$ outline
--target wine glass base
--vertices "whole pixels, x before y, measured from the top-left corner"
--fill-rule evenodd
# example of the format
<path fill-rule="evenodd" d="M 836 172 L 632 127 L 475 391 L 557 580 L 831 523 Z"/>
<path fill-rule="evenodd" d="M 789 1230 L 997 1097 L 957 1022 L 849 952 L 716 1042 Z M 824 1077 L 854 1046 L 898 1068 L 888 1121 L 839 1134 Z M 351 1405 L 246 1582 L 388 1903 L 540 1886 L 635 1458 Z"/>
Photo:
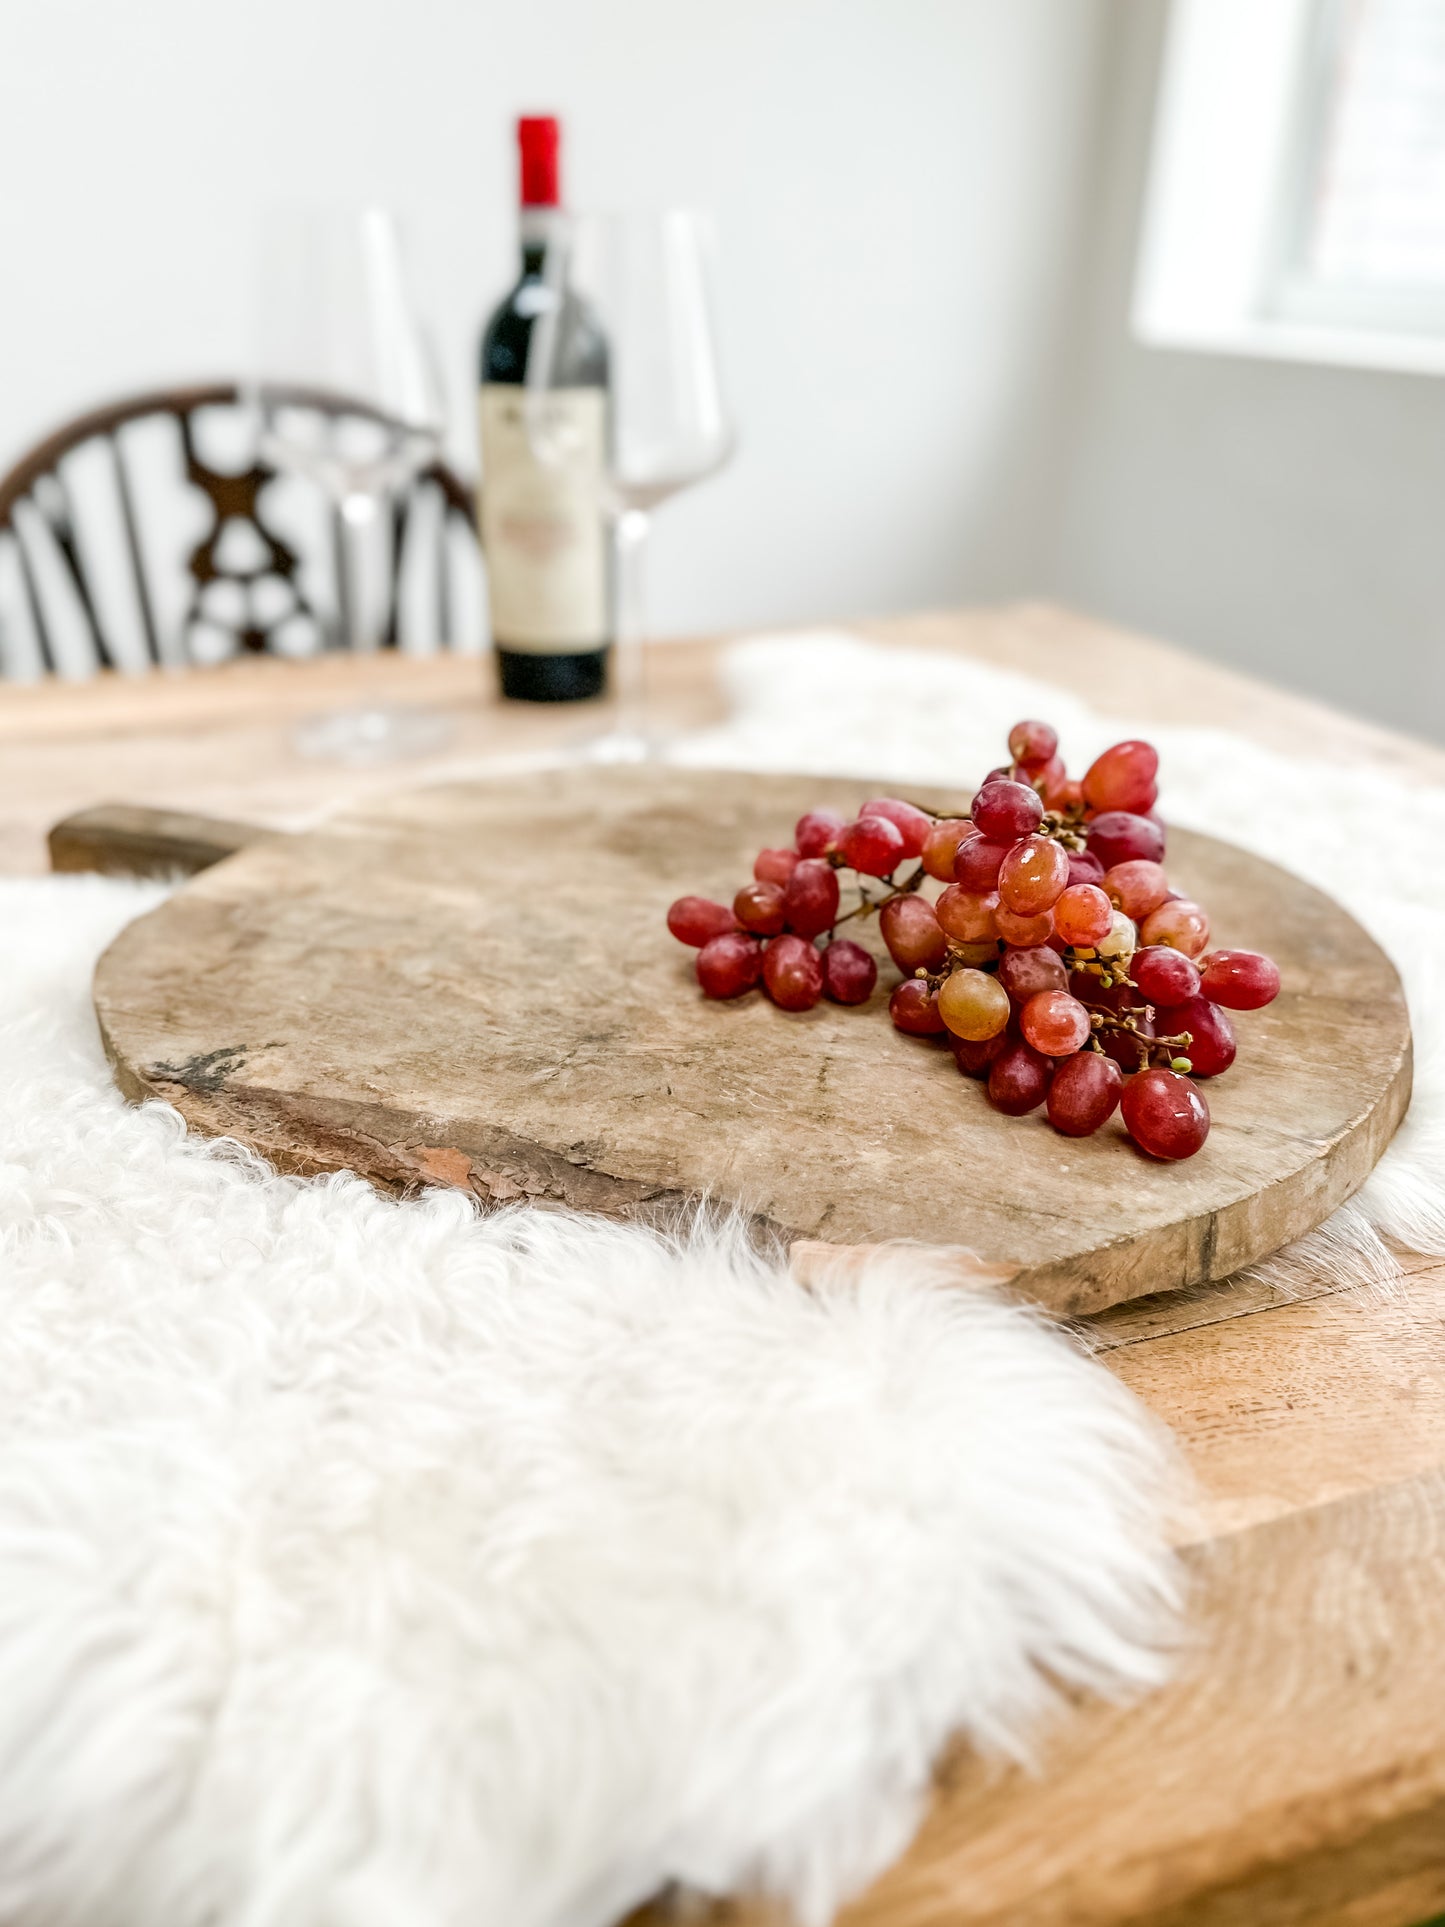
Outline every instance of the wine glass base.
<path fill-rule="evenodd" d="M 665 760 L 676 737 L 646 728 L 625 724 L 579 735 L 568 740 L 562 751 L 567 760 L 602 766 L 633 766 Z"/>
<path fill-rule="evenodd" d="M 575 746 L 575 753 L 579 759 L 591 764 L 610 766 L 630 766 L 661 760 L 667 746 L 667 738 L 640 730 L 617 729 L 582 738 Z"/>
<path fill-rule="evenodd" d="M 301 720 L 293 737 L 296 749 L 304 757 L 356 766 L 380 765 L 427 755 L 445 747 L 455 733 L 454 719 L 436 710 L 406 705 L 373 705 L 327 711 Z"/>

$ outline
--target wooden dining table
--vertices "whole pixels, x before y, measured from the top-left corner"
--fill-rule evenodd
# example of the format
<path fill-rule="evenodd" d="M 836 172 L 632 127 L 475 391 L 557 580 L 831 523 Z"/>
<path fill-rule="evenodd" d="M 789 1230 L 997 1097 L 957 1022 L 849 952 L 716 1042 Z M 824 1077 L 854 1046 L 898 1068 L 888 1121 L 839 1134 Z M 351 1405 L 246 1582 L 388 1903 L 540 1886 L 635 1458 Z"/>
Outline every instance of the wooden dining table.
<path fill-rule="evenodd" d="M 1246 1280 L 1136 1301 L 1084 1323 L 1102 1359 L 1175 1433 L 1195 1475 L 1200 1499 L 1180 1542 L 1192 1592 L 1191 1630 L 1170 1685 L 1129 1706 L 1073 1702 L 1042 1733 L 1034 1772 L 955 1753 L 941 1764 L 930 1809 L 910 1850 L 841 1916 L 846 1927 L 1306 1927 L 1410 1927 L 1445 1909 L 1445 1262 L 1409 1258 L 1393 1293 L 1338 1286 L 1325 1263 L 1305 1267 L 1288 1292 Z M 392 653 L 293 664 L 265 658 L 193 673 L 0 688 L 0 873 L 44 870 L 49 826 L 88 807 L 113 801 L 286 828 L 377 788 L 554 755 L 589 722 L 584 712 L 499 704 L 486 660 L 456 656 L 416 659 Z M 1346 765 L 1376 764 L 1408 783 L 1445 785 L 1445 753 L 1166 646 L 1052 606 L 1026 605 L 850 623 L 880 645 L 979 658 L 1071 688 L 1104 713 L 1221 725 L 1272 747 Z M 306 759 L 294 746 L 295 723 L 322 709 L 375 701 L 427 704 L 449 712 L 451 740 L 417 762 L 352 769 Z M 722 640 L 657 644 L 651 652 L 651 701 L 660 726 L 683 730 L 723 719 Z M 777 1922 L 765 1904 L 738 1898 L 713 1910 L 733 1927 Z"/>

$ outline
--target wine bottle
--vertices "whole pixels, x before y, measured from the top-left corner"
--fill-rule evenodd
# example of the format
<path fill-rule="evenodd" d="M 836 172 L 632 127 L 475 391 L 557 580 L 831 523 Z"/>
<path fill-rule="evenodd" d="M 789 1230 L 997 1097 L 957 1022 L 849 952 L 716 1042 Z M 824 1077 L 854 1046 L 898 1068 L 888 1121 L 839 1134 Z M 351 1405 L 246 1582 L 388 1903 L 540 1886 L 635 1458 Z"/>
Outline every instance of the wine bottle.
<path fill-rule="evenodd" d="M 533 701 L 567 701 L 597 696 L 604 687 L 611 631 L 608 544 L 597 490 L 586 469 L 593 452 L 600 475 L 607 431 L 608 365 L 606 342 L 592 312 L 568 289 L 557 322 L 563 382 L 549 395 L 549 407 L 566 409 L 568 445 L 586 451 L 582 461 L 551 468 L 534 454 L 526 430 L 523 389 L 533 321 L 553 294 L 543 276 L 547 241 L 557 217 L 559 127 L 552 116 L 519 119 L 521 274 L 490 319 L 483 334 L 480 358 L 480 434 L 482 463 L 478 524 L 488 571 L 493 636 L 503 697 Z"/>

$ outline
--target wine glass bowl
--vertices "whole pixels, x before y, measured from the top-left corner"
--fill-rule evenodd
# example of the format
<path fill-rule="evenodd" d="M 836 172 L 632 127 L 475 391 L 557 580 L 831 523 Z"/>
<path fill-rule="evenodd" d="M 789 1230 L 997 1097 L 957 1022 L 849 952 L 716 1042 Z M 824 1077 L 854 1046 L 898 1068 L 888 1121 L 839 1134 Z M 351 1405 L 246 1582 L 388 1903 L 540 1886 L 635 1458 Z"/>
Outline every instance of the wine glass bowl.
<path fill-rule="evenodd" d="M 261 452 L 274 465 L 312 477 L 338 502 L 352 494 L 377 498 L 402 486 L 437 456 L 444 428 L 444 403 L 433 350 L 411 304 L 400 234 L 395 219 L 380 207 L 344 212 L 296 207 L 271 212 L 262 231 L 256 370 L 249 389 L 257 412 Z"/>
<path fill-rule="evenodd" d="M 572 237 L 570 273 L 599 315 L 611 342 L 613 423 L 608 478 L 616 508 L 649 508 L 722 468 L 734 450 L 734 433 L 724 398 L 709 283 L 710 230 L 703 216 L 675 209 L 655 216 L 631 214 L 583 218 Z"/>
<path fill-rule="evenodd" d="M 444 429 L 444 399 L 432 346 L 412 306 L 399 231 L 393 217 L 377 207 L 343 213 L 289 206 L 269 214 L 261 235 L 255 366 L 245 394 L 254 414 L 259 455 L 272 469 L 312 481 L 337 510 L 338 644 L 358 652 L 379 646 L 374 615 L 379 599 L 366 589 L 381 560 L 380 510 L 438 456 Z M 373 706 L 308 720 L 297 734 L 302 753 L 349 761 L 381 761 L 434 748 L 451 732 L 448 718 L 414 708 Z"/>

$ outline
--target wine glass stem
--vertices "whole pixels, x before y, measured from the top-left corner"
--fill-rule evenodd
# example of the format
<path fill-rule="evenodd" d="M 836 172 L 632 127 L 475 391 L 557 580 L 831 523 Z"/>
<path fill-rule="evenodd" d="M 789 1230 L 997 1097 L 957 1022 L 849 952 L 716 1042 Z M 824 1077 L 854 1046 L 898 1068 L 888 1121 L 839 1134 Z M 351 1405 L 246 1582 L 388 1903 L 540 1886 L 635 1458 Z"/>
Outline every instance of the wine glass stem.
<path fill-rule="evenodd" d="M 616 590 L 615 635 L 613 664 L 615 727 L 619 734 L 641 735 L 645 710 L 644 644 L 646 623 L 644 593 L 645 553 L 650 519 L 642 509 L 626 509 L 615 517 L 613 526 Z"/>
<path fill-rule="evenodd" d="M 341 496 L 338 535 L 338 589 L 340 600 L 340 628 L 344 646 L 353 654 L 369 649 L 375 640 L 372 631 L 373 554 L 380 503 L 375 493 L 362 489 L 351 489 Z"/>

